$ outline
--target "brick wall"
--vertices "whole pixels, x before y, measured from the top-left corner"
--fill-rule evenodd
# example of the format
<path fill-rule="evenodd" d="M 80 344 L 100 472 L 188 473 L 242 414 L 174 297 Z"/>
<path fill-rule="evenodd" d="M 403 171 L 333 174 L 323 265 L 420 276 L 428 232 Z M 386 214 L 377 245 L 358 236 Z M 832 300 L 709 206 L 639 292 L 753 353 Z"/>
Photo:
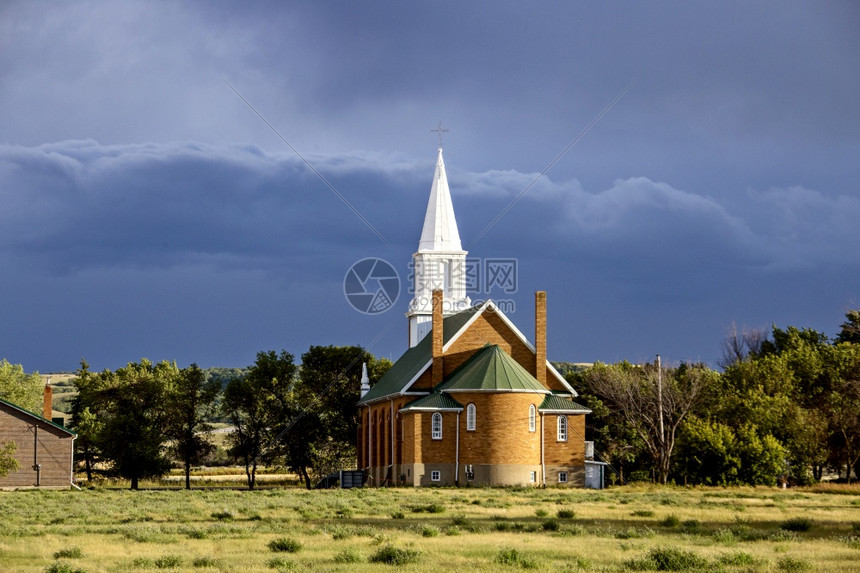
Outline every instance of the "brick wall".
<path fill-rule="evenodd" d="M 465 411 L 461 416 L 460 425 L 460 462 L 464 464 L 540 464 L 540 444 L 539 419 L 535 432 L 529 432 L 528 421 L 529 405 L 539 406 L 543 399 L 544 394 L 526 393 L 452 393 L 453 397 L 466 407 L 470 402 L 476 405 L 476 424 L 475 431 L 467 431 Z"/>

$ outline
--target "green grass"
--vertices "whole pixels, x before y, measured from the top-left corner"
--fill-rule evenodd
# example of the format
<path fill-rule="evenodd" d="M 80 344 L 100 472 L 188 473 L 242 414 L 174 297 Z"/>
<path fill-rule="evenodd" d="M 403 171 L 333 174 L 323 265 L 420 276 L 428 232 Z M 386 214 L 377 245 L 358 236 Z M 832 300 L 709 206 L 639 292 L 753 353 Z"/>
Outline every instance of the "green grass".
<path fill-rule="evenodd" d="M 371 571 L 404 569 L 419 572 L 438 571 L 440 566 L 479 572 L 500 570 L 597 571 L 711 570 L 716 573 L 829 571 L 860 573 L 860 486 L 779 490 L 774 488 L 691 488 L 638 485 L 599 491 L 548 488 L 376 489 L 311 491 L 295 488 L 256 490 L 130 491 L 98 488 L 81 491 L 21 491 L 0 493 L 0 571 L 14 573 L 68 573 L 186 571 L 239 571 L 255 573 L 290 571 Z"/>

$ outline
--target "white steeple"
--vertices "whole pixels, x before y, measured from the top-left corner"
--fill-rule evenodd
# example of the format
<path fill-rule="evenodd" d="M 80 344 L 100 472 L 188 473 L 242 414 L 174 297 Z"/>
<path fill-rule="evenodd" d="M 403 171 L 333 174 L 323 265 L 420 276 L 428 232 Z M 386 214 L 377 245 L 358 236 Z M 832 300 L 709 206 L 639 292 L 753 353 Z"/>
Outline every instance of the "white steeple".
<path fill-rule="evenodd" d="M 441 146 L 438 150 L 438 155 L 433 182 L 427 208 L 422 232 L 419 244 L 419 251 L 434 251 L 461 252 L 462 248 L 451 199 Z"/>
<path fill-rule="evenodd" d="M 435 171 L 418 250 L 413 256 L 413 287 L 414 297 L 409 306 L 409 347 L 415 346 L 431 329 L 432 317 L 432 290 L 443 289 L 443 314 L 452 314 L 468 308 L 471 302 L 466 293 L 466 252 L 462 248 L 453 208 L 442 152 L 440 145 Z"/>

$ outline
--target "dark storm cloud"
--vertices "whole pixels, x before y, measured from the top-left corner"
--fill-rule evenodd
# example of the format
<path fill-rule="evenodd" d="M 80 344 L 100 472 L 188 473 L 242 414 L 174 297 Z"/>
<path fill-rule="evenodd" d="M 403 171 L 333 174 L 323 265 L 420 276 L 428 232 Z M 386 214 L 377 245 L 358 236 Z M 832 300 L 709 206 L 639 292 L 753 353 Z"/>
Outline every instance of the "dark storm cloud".
<path fill-rule="evenodd" d="M 417 241 L 433 171 L 435 136 L 430 130 L 444 119 L 446 159 L 462 240 L 474 256 L 512 256 L 522 263 L 517 319 L 528 325 L 531 290 L 550 290 L 551 348 L 558 359 L 641 359 L 656 351 L 685 358 L 712 356 L 726 324 L 796 324 L 833 332 L 847 306 L 858 305 L 860 276 L 858 172 L 860 12 L 853 2 L 720 3 L 711 5 L 667 2 L 620 6 L 582 2 L 410 3 L 226 2 L 147 3 L 133 2 L 10 2 L 0 5 L 0 262 L 7 272 L 0 286 L 0 346 L 9 359 L 32 368 L 72 368 L 82 353 L 111 367 L 142 356 L 241 366 L 259 349 L 282 347 L 298 352 L 311 343 L 368 343 L 390 322 L 401 320 L 408 296 L 386 317 L 367 319 L 345 305 L 340 284 L 348 265 L 364 256 L 388 258 L 403 276 Z M 634 86 L 503 218 L 495 218 L 630 81 Z M 322 173 L 390 245 L 382 241 L 284 145 L 283 141 L 230 89 L 225 80 Z M 388 335 L 379 351 L 396 359 L 403 347 L 402 336 Z"/>

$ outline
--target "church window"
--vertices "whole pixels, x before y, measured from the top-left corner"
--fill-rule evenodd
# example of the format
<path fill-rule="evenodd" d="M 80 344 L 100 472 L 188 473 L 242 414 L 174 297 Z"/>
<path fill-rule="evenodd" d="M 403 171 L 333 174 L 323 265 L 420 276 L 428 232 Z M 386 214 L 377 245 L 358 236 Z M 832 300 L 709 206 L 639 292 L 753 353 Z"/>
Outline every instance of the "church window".
<path fill-rule="evenodd" d="M 567 441 L 568 437 L 568 423 L 567 416 L 563 415 L 559 415 L 557 421 L 557 441 L 562 442 Z"/>
<path fill-rule="evenodd" d="M 466 431 L 474 431 L 476 428 L 476 406 L 471 403 L 467 406 L 466 415 Z"/>
<path fill-rule="evenodd" d="M 431 481 L 435 482 L 439 482 L 441 479 L 441 471 L 439 470 L 432 470 L 431 473 Z"/>
<path fill-rule="evenodd" d="M 529 406 L 529 432 L 536 432 L 536 408 L 534 404 Z"/>
<path fill-rule="evenodd" d="M 432 415 L 431 422 L 431 435 L 432 439 L 437 440 L 442 440 L 442 414 L 437 412 Z"/>

